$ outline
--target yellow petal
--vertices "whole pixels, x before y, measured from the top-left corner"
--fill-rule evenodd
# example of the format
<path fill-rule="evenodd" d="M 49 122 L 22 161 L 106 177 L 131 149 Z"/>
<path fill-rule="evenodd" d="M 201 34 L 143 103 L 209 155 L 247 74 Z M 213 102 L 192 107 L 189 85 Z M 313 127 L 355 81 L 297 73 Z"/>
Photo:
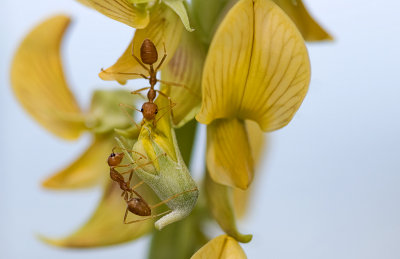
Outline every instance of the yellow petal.
<path fill-rule="evenodd" d="M 211 44 L 205 64 L 202 83 L 203 97 L 201 111 L 196 117 L 199 122 L 207 124 L 218 118 L 230 118 L 235 117 L 254 120 L 258 122 L 263 131 L 270 131 L 278 129 L 286 125 L 292 118 L 302 102 L 307 91 L 310 78 L 310 66 L 307 51 L 301 35 L 291 21 L 276 4 L 269 0 L 241 0 L 230 10 L 218 29 Z"/>
<path fill-rule="evenodd" d="M 253 156 L 255 165 L 258 165 L 263 156 L 263 152 L 265 145 L 265 136 L 259 127 L 258 124 L 253 121 L 246 121 L 246 131 L 247 129 L 250 144 L 251 152 Z M 250 186 L 247 190 L 241 190 L 234 187 L 233 194 L 234 206 L 235 214 L 239 217 L 237 218 L 242 218 L 245 214 L 247 210 L 254 187 Z M 257 170 L 255 170 L 255 174 L 257 175 Z"/>
<path fill-rule="evenodd" d="M 142 78 L 141 76 L 135 75 L 117 74 L 120 73 L 136 73 L 143 74 L 147 76 L 148 72 L 132 57 L 132 41 L 134 46 L 134 53 L 140 60 L 140 48 L 145 38 L 150 39 L 155 45 L 158 51 L 159 60 L 153 67 L 157 67 L 164 53 L 163 43 L 165 43 L 167 57 L 161 68 L 166 64 L 167 64 L 172 57 L 179 43 L 183 29 L 183 26 L 178 17 L 170 8 L 162 7 L 162 6 L 153 11 L 151 17 L 151 21 L 145 29 L 140 29 L 136 30 L 134 37 L 125 51 L 115 64 L 103 71 L 99 75 L 102 80 L 116 80 L 121 83 L 125 83 L 129 79 Z"/>
<path fill-rule="evenodd" d="M 126 203 L 121 196 L 122 191 L 117 184 L 111 184 L 111 180 L 110 180 L 102 199 L 98 207 L 92 216 L 79 230 L 67 237 L 60 239 L 52 239 L 44 237 L 41 237 L 42 240 L 50 244 L 61 247 L 80 248 L 84 248 L 105 246 L 122 243 L 136 239 L 142 236 L 150 231 L 152 227 L 152 220 L 143 221 L 132 224 L 123 224 L 123 219 L 126 207 Z M 141 186 L 138 191 L 142 196 L 145 192 L 141 188 L 146 186 Z M 131 218 L 130 214 L 129 220 L 139 219 L 138 215 Z"/>
<path fill-rule="evenodd" d="M 173 114 L 172 118 L 175 125 L 179 127 L 183 125 L 190 120 L 194 118 L 200 107 L 201 101 L 201 78 L 205 55 L 205 51 L 202 45 L 196 39 L 193 33 L 183 32 L 180 44 L 171 60 L 165 67 L 162 72 L 162 80 L 173 83 L 178 84 L 178 86 L 170 86 L 163 84 L 162 89 L 169 89 L 168 94 L 176 105 L 172 110 Z M 184 87 L 177 87 L 180 85 L 184 85 Z"/>
<path fill-rule="evenodd" d="M 92 186 L 98 184 L 108 176 L 107 172 L 110 171 L 106 162 L 107 157 L 115 145 L 112 135 L 108 135 L 110 136 L 96 137 L 90 147 L 71 164 L 67 167 L 44 181 L 42 185 L 46 188 L 51 189 L 71 189 L 91 187 Z"/>
<path fill-rule="evenodd" d="M 187 11 L 184 5 L 183 0 L 163 0 L 163 2 L 173 10 L 179 16 L 187 31 L 191 32 L 195 30 L 191 28 Z"/>
<path fill-rule="evenodd" d="M 207 127 L 207 153 L 206 157 L 207 161 L 207 168 L 213 180 L 218 183 L 235 187 L 242 189 L 247 189 L 253 178 L 253 161 L 244 122 L 237 119 L 224 119 L 215 121 Z"/>
<path fill-rule="evenodd" d="M 245 259 L 247 258 L 243 250 L 240 246 L 235 239 L 226 235 L 222 235 L 215 238 L 210 241 L 204 246 L 195 253 L 190 259 Z"/>
<path fill-rule="evenodd" d="M 65 31 L 70 23 L 70 18 L 60 15 L 51 18 L 36 27 L 28 34 L 19 47 L 14 58 L 11 69 L 11 79 L 12 87 L 17 98 L 29 114 L 33 117 L 45 128 L 54 134 L 62 138 L 69 139 L 77 139 L 84 129 L 84 120 L 79 107 L 65 80 L 62 65 L 60 53 L 60 45 Z"/>
<path fill-rule="evenodd" d="M 115 0 L 111 1 L 103 0 L 77 0 L 85 5 L 94 9 L 110 18 L 126 24 L 129 26 L 136 28 L 144 28 L 148 25 L 149 21 L 149 12 L 144 8 L 139 8 L 135 6 L 128 0 Z"/>
<path fill-rule="evenodd" d="M 294 22 L 297 26 L 306 41 L 312 41 L 331 40 L 333 39 L 311 16 L 303 4 L 302 0 L 274 0 L 275 3 L 279 5 Z"/>
<path fill-rule="evenodd" d="M 222 185 L 216 183 L 210 178 L 207 172 L 205 179 L 204 185 L 206 194 L 207 203 L 212 215 L 217 222 L 224 231 L 224 232 L 233 237 L 240 242 L 246 243 L 251 241 L 253 235 L 243 235 L 237 230 L 235 216 L 233 208 L 232 192 L 232 188 Z"/>

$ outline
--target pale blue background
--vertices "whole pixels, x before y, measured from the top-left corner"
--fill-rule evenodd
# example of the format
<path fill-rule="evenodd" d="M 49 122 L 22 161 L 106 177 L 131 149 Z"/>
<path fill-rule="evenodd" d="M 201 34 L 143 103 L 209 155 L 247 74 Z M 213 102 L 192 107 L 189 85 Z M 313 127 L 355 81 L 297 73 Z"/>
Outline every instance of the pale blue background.
<path fill-rule="evenodd" d="M 255 183 L 256 189 L 249 217 L 239 225 L 243 232 L 254 234 L 253 242 L 243 245 L 249 258 L 298 259 L 395 259 L 400 258 L 400 85 L 399 81 L 400 59 L 400 3 L 396 0 L 376 1 L 354 0 L 306 0 L 306 4 L 314 15 L 336 38 L 335 42 L 308 44 L 312 66 L 312 80 L 309 93 L 299 111 L 289 126 L 270 135 L 269 149 Z M 50 135 L 36 124 L 21 108 L 10 91 L 8 69 L 12 54 L 21 38 L 36 24 L 48 16 L 59 12 L 73 15 L 74 22 L 64 43 L 63 53 L 66 72 L 70 84 L 82 106 L 87 107 L 93 89 L 97 86 L 112 88 L 113 84 L 103 82 L 96 76 L 100 68 L 112 64 L 125 48 L 132 35 L 132 29 L 90 10 L 71 0 L 50 0 L 22 1 L 2 0 L 0 4 L 0 101 L 2 112 L 1 126 L 0 223 L 0 258 L 145 258 L 149 238 L 133 243 L 95 250 L 63 250 L 45 245 L 35 238 L 35 232 L 53 236 L 62 236 L 75 229 L 88 218 L 100 198 L 101 190 L 59 193 L 42 190 L 39 185 L 40 181 L 73 159 L 89 142 L 89 137 L 85 136 L 77 142 L 64 142 Z M 145 82 L 134 82 L 139 86 Z M 201 163 L 197 163 L 196 172 Z"/>

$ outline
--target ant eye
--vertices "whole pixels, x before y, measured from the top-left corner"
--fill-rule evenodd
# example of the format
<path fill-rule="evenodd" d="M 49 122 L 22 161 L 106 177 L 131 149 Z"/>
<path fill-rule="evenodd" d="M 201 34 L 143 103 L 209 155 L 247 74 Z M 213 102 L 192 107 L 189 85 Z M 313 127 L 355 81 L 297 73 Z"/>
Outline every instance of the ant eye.
<path fill-rule="evenodd" d="M 110 157 L 115 157 L 115 153 L 111 153 Z"/>
<path fill-rule="evenodd" d="M 158 114 L 158 110 L 157 111 L 156 109 L 155 114 Z"/>
<path fill-rule="evenodd" d="M 143 112 L 143 108 L 142 107 L 140 111 Z"/>

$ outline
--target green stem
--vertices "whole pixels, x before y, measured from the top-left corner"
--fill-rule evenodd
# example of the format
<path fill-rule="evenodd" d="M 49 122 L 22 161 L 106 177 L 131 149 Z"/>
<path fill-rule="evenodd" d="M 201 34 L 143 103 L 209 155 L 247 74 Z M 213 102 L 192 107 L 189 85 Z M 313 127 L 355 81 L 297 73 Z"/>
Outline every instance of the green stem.
<path fill-rule="evenodd" d="M 181 221 L 172 224 L 160 231 L 155 230 L 152 237 L 148 259 L 185 259 L 189 258 L 202 246 L 208 241 L 201 228 L 201 224 L 206 216 L 204 209 L 200 209 L 205 206 L 196 206 L 191 215 Z M 190 166 L 190 161 L 194 146 L 194 142 L 196 134 L 197 123 L 194 119 L 178 129 L 176 129 L 176 134 L 178 143 L 183 159 L 188 167 Z"/>

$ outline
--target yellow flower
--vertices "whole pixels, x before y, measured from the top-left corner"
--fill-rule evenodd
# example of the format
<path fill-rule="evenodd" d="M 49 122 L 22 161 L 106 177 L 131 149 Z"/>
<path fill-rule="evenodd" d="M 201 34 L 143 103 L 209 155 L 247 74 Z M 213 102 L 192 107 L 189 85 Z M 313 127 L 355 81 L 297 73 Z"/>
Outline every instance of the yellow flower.
<path fill-rule="evenodd" d="M 204 67 L 202 82 L 203 98 L 201 110 L 196 117 L 198 121 L 208 125 L 207 167 L 213 180 L 218 183 L 245 189 L 249 186 L 253 178 L 253 161 L 244 122 L 248 120 L 256 121 L 263 131 L 271 131 L 281 128 L 290 122 L 305 96 L 310 79 L 310 66 L 307 51 L 303 40 L 295 26 L 280 9 L 271 0 L 241 0 L 231 9 L 220 25 L 211 44 Z"/>
<path fill-rule="evenodd" d="M 28 113 L 46 129 L 57 136 L 68 140 L 77 139 L 84 131 L 89 131 L 93 137 L 93 141 L 89 148 L 82 154 L 71 165 L 44 181 L 44 187 L 55 189 L 71 189 L 88 187 L 102 183 L 108 178 L 109 169 L 105 161 L 107 156 L 115 145 L 114 138 L 114 128 L 128 128 L 131 124 L 130 119 L 119 110 L 119 102 L 130 103 L 134 102 L 134 96 L 128 91 L 119 90 L 115 91 L 98 91 L 94 92 L 90 109 L 86 113 L 79 107 L 65 80 L 60 53 L 60 45 L 65 31 L 70 21 L 67 16 L 55 16 L 45 21 L 33 29 L 22 42 L 15 55 L 11 69 L 11 83 L 16 96 Z M 123 242 L 137 238 L 150 230 L 151 222 L 141 222 L 140 224 L 127 226 L 122 224 L 123 208 L 126 204 L 121 200 L 120 193 L 108 180 L 105 194 L 97 210 L 90 220 L 77 232 L 66 238 L 59 240 L 45 240 L 61 246 L 77 247 L 98 246 L 108 245 Z M 104 234 L 106 226 L 113 230 L 115 234 Z M 121 214 L 115 213 L 115 209 L 121 209 Z M 150 193 L 145 188 L 142 193 Z M 148 194 L 150 200 L 155 200 Z M 98 224 L 101 220 L 102 224 Z"/>
<path fill-rule="evenodd" d="M 193 255 L 190 259 L 245 259 L 247 258 L 243 250 L 234 238 L 230 237 L 226 235 L 222 235 L 215 238 L 209 242 Z"/>
<path fill-rule="evenodd" d="M 161 67 L 161 57 L 152 66 L 161 72 L 160 89 L 155 103 L 159 110 L 154 120 L 144 119 L 141 127 L 132 125 L 133 118 L 120 110 L 120 102 L 132 106 L 136 100 L 129 91 L 95 91 L 89 109 L 80 109 L 65 80 L 60 55 L 60 46 L 63 35 L 69 23 L 69 18 L 64 16 L 53 17 L 34 29 L 21 44 L 15 56 L 11 71 L 11 80 L 15 94 L 26 110 L 47 130 L 64 139 L 75 140 L 85 131 L 92 135 L 93 141 L 89 148 L 70 165 L 42 183 L 45 188 L 62 189 L 84 188 L 102 183 L 105 189 L 102 199 L 93 215 L 84 225 L 67 237 L 56 239 L 41 237 L 45 242 L 62 247 L 91 247 L 112 245 L 139 238 L 154 228 L 163 231 L 154 231 L 149 259 L 173 258 L 177 259 L 194 258 L 247 258 L 238 242 L 250 242 L 253 235 L 243 234 L 238 230 L 236 219 L 244 214 L 251 189 L 249 189 L 264 145 L 264 133 L 282 128 L 291 121 L 306 95 L 310 79 L 310 65 L 304 40 L 322 40 L 331 38 L 309 15 L 301 0 L 235 0 L 229 1 L 193 0 L 188 3 L 183 0 L 77 0 L 105 15 L 137 29 L 131 42 L 115 64 L 98 74 L 104 80 L 114 80 L 124 85 L 130 79 L 147 78 L 149 71 L 139 62 L 141 45 L 146 38 L 154 43 L 159 57 L 167 55 Z M 201 123 L 207 124 L 206 170 L 200 190 L 188 171 L 197 123 L 194 117 Z M 123 164 L 133 164 L 133 181 L 117 184 L 110 180 L 106 158 L 116 145 L 124 154 Z M 132 188 L 139 182 L 137 199 L 149 205 L 149 220 L 140 221 L 143 217 L 128 213 L 128 221 L 136 224 L 124 224 L 128 199 L 134 199 Z M 203 231 L 203 225 L 211 216 L 226 234 L 209 241 Z M 121 188 L 133 195 L 121 197 Z"/>

